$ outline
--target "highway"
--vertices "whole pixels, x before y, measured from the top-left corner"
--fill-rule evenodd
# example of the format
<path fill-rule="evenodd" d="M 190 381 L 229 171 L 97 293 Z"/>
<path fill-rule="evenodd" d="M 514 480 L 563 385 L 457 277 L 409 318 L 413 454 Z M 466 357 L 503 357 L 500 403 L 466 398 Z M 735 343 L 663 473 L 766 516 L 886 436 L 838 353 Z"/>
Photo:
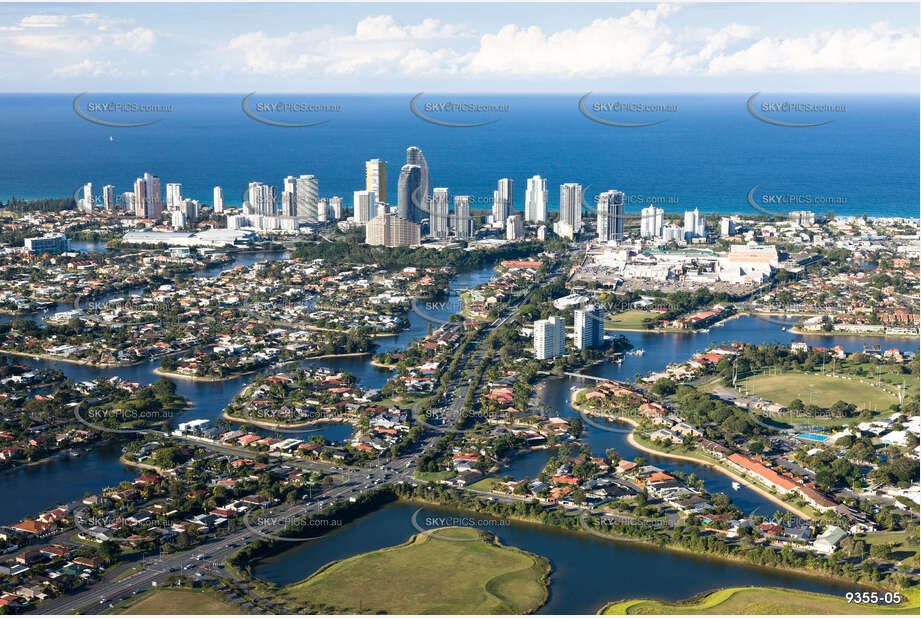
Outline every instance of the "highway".
<path fill-rule="evenodd" d="M 446 389 L 450 400 L 444 411 L 445 422 L 441 427 L 425 424 L 428 431 L 424 439 L 401 456 L 372 467 L 345 467 L 281 457 L 274 458 L 287 465 L 340 477 L 339 483 L 293 506 L 285 508 L 277 507 L 254 516 L 255 522 L 245 519 L 246 527 L 215 540 L 185 551 L 144 559 L 145 568 L 114 582 L 116 575 L 106 576 L 98 583 L 80 592 L 48 601 L 31 613 L 44 615 L 74 613 L 98 613 L 138 591 L 147 589 L 160 583 L 171 573 L 198 574 L 206 571 L 220 575 L 230 575 L 223 567 L 224 562 L 258 534 L 272 534 L 284 527 L 286 521 L 320 510 L 338 500 L 348 500 L 377 485 L 397 482 L 418 483 L 414 475 L 416 460 L 442 436 L 452 431 L 463 408 L 469 389 L 479 385 L 469 383 L 477 364 L 486 361 L 482 346 L 478 345 L 466 351 L 458 364 L 459 376 L 454 376 Z M 480 341 L 505 324 L 516 314 L 519 307 L 544 280 L 535 282 L 502 312 L 481 334 Z M 253 453 L 244 449 L 188 437 L 179 437 L 169 434 L 171 438 L 223 454 L 252 458 Z M 421 413 L 421 405 L 412 411 L 415 416 Z M 555 270 L 544 277 L 549 279 L 556 275 Z M 149 429 L 146 433 L 166 435 Z M 194 558 L 199 555 L 207 556 L 200 561 Z M 75 501 L 74 506 L 80 508 L 82 504 Z M 214 569 L 205 566 L 214 563 Z M 187 565 L 201 565 L 196 568 Z"/>

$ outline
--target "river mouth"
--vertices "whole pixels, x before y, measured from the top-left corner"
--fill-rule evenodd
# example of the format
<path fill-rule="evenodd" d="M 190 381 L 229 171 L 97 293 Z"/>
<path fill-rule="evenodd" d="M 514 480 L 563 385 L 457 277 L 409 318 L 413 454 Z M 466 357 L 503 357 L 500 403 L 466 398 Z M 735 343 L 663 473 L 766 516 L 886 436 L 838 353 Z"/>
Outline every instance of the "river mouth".
<path fill-rule="evenodd" d="M 642 545 L 601 539 L 585 533 L 462 511 L 457 509 L 401 501 L 389 504 L 309 543 L 292 543 L 292 548 L 253 565 L 253 575 L 259 579 L 278 585 L 293 584 L 306 578 L 330 562 L 403 543 L 419 531 L 413 524 L 413 517 L 424 526 L 427 520 L 438 522 L 448 518 L 502 521 L 503 525 L 482 525 L 474 526 L 495 535 L 503 545 L 515 547 L 547 558 L 551 564 L 548 601 L 537 612 L 543 614 L 594 614 L 607 602 L 632 598 L 653 598 L 666 601 L 679 601 L 708 590 L 733 586 L 760 586 L 789 588 L 838 595 L 855 589 L 854 584 L 808 575 Z"/>

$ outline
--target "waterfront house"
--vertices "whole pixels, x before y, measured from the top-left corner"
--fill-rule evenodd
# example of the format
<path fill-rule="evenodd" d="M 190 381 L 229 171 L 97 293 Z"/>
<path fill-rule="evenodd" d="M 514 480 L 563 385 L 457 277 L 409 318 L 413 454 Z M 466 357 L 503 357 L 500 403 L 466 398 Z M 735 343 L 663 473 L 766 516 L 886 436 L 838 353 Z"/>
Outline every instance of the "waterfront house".
<path fill-rule="evenodd" d="M 836 526 L 830 525 L 823 533 L 819 535 L 813 543 L 813 547 L 817 552 L 825 554 L 830 554 L 834 552 L 842 540 L 848 536 L 847 532 Z"/>

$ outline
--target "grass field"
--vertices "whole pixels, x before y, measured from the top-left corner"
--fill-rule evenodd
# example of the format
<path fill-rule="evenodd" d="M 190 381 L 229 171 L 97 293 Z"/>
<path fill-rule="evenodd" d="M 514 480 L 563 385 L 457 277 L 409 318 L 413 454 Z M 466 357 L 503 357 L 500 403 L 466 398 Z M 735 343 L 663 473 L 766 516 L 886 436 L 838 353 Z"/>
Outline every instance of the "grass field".
<path fill-rule="evenodd" d="M 441 614 L 517 614 L 531 612 L 543 604 L 547 596 L 546 578 L 550 566 L 544 559 L 514 548 L 503 547 L 473 528 L 442 528 L 437 531 L 438 535 L 465 538 L 480 536 L 483 540 L 462 542 L 439 539 L 419 534 L 403 545 L 362 554 L 328 565 L 302 582 L 286 587 L 283 594 L 289 600 L 325 607 L 324 611 L 335 608 L 335 613 Z"/>
<path fill-rule="evenodd" d="M 415 477 L 422 481 L 431 482 L 435 482 L 448 479 L 456 476 L 456 471 L 452 470 L 446 470 L 435 472 L 427 472 L 416 470 Z"/>
<path fill-rule="evenodd" d="M 843 595 L 837 596 L 778 588 L 749 587 L 745 588 L 725 588 L 684 602 L 670 603 L 653 600 L 631 600 L 613 603 L 605 607 L 602 613 L 615 615 L 634 614 L 692 614 L 749 615 L 758 614 L 767 615 L 790 614 L 918 614 L 918 588 L 902 593 L 903 602 L 899 605 L 872 605 L 849 603 Z"/>
<path fill-rule="evenodd" d="M 892 558 L 906 566 L 917 568 L 919 564 L 919 549 L 917 539 L 913 540 L 909 539 L 907 531 L 902 531 L 890 532 L 886 531 L 866 533 L 856 537 L 863 540 L 870 545 L 886 544 L 892 546 Z"/>
<path fill-rule="evenodd" d="M 473 490 L 484 491 L 494 491 L 496 487 L 501 485 L 501 480 L 494 477 L 486 477 L 470 485 L 469 488 Z"/>
<path fill-rule="evenodd" d="M 819 374 L 782 373 L 778 375 L 759 374 L 739 382 L 739 388 L 746 388 L 751 393 L 768 400 L 787 406 L 793 399 L 799 399 L 806 405 L 811 403 L 826 408 L 841 400 L 856 405 L 858 409 L 886 410 L 893 403 L 899 402 L 896 397 L 874 386 L 858 380 Z"/>
<path fill-rule="evenodd" d="M 646 330 L 643 324 L 644 319 L 658 316 L 657 312 L 651 312 L 635 310 L 630 310 L 609 316 L 605 321 L 605 328 L 612 329 Z"/>
<path fill-rule="evenodd" d="M 185 615 L 204 614 L 208 615 L 237 614 L 243 613 L 236 607 L 224 602 L 211 593 L 193 590 L 169 589 L 155 590 L 140 596 L 126 606 L 116 609 L 111 613 L 130 615 L 142 615 L 146 614 L 161 615 Z"/>

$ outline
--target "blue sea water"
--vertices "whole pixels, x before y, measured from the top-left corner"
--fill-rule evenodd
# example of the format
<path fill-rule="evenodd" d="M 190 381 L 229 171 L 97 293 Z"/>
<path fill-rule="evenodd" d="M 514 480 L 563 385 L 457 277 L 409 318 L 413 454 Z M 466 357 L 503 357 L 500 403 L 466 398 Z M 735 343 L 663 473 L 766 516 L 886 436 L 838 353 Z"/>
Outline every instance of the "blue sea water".
<path fill-rule="evenodd" d="M 765 100 L 813 100 L 846 106 L 843 112 L 778 114 L 773 117 L 794 122 L 833 120 L 822 127 L 783 128 L 756 120 L 745 107 L 749 94 L 592 96 L 591 101 L 631 101 L 677 106 L 677 112 L 596 115 L 629 122 L 668 120 L 655 126 L 631 128 L 611 127 L 591 121 L 578 110 L 579 95 L 425 95 L 418 103 L 446 101 L 508 105 L 506 112 L 428 115 L 454 122 L 497 121 L 489 125 L 470 128 L 445 127 L 423 121 L 410 111 L 410 95 L 256 95 L 249 108 L 261 101 L 339 105 L 341 112 L 260 114 L 283 122 L 329 121 L 314 127 L 286 128 L 262 124 L 243 114 L 240 95 L 126 94 L 86 95 L 80 105 L 113 101 L 172 105 L 170 113 L 92 113 L 95 118 L 123 122 L 159 119 L 156 124 L 132 128 L 113 128 L 90 123 L 73 112 L 74 94 L 13 94 L 0 96 L 0 199 L 70 195 L 85 182 L 115 185 L 117 194 L 131 189 L 134 179 L 147 170 L 161 177 L 161 183 L 182 182 L 184 195 L 210 204 L 214 184 L 223 186 L 227 204 L 237 204 L 249 181 L 257 180 L 279 186 L 286 175 L 313 174 L 319 178 L 320 196 L 341 195 L 350 206 L 352 191 L 364 188 L 365 160 L 376 157 L 388 161 L 388 199 L 395 203 L 397 178 L 408 145 L 420 146 L 426 157 L 433 187 L 448 187 L 452 195 L 472 195 L 471 207 L 488 208 L 499 177 L 515 179 L 515 208 L 523 209 L 526 178 L 538 173 L 549 179 L 551 209 L 557 208 L 560 182 L 581 182 L 589 199 L 608 188 L 626 193 L 628 213 L 654 202 L 673 213 L 697 207 L 706 213 L 754 213 L 746 194 L 758 184 L 756 196 L 782 194 L 832 198 L 832 204 L 776 204 L 767 208 L 778 211 L 805 209 L 838 214 L 917 217 L 919 213 L 919 117 L 917 96 L 814 95 L 764 96 Z"/>

